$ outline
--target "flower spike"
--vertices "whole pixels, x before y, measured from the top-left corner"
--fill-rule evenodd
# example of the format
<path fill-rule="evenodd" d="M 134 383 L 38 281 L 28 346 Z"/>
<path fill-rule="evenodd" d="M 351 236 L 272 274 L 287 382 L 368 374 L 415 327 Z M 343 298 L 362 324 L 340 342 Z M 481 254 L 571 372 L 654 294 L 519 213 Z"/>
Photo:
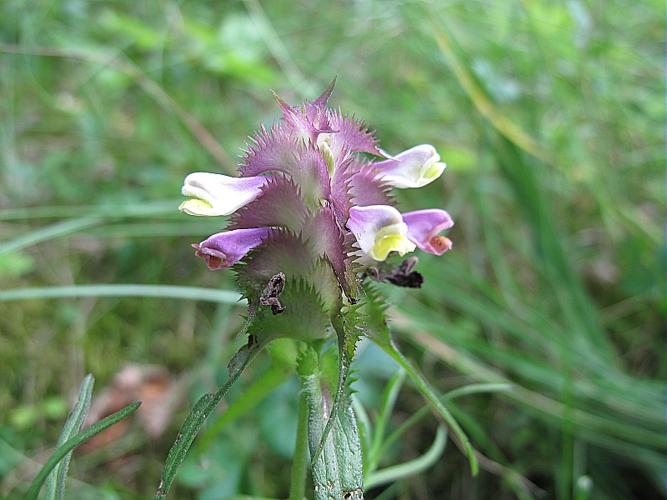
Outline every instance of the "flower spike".
<path fill-rule="evenodd" d="M 446 164 L 440 161 L 440 157 L 433 146 L 425 144 L 409 149 L 389 159 L 376 163 L 375 166 L 378 170 L 378 174 L 384 182 L 391 186 L 402 189 L 407 188 L 417 188 L 422 187 L 430 183 L 439 177 L 446 168 Z"/>
<path fill-rule="evenodd" d="M 231 177 L 219 174 L 200 172 L 190 174 L 186 177 L 182 189 L 182 194 L 191 198 L 180 205 L 179 210 L 190 215 L 201 216 L 219 216 L 228 215 L 256 199 L 262 193 L 261 188 L 270 180 L 265 176 L 248 177 Z"/>
<path fill-rule="evenodd" d="M 352 207 L 347 225 L 354 235 L 362 251 L 377 261 L 385 261 L 390 252 L 395 251 L 401 256 L 415 249 L 416 245 L 407 238 L 408 228 L 397 209 L 387 205 L 373 205 L 362 207 Z"/>
<path fill-rule="evenodd" d="M 302 283 L 315 293 L 326 317 L 335 313 L 342 294 L 352 303 L 359 299 L 359 288 L 370 266 L 389 259 L 393 254 L 403 255 L 417 248 L 438 256 L 451 248 L 451 240 L 438 234 L 452 226 L 451 217 L 442 210 L 424 210 L 402 214 L 396 209 L 392 188 L 422 187 L 440 176 L 445 167 L 434 147 L 427 144 L 418 145 L 394 156 L 387 155 L 380 148 L 374 133 L 361 121 L 328 106 L 336 79 L 315 99 L 293 106 L 274 94 L 283 117 L 268 129 L 263 127 L 251 138 L 239 168 L 240 177 L 198 172 L 185 178 L 182 193 L 192 198 L 181 204 L 181 211 L 194 215 L 216 216 L 231 215 L 226 231 L 215 234 L 194 246 L 199 256 L 204 258 L 209 268 L 216 269 L 233 267 L 240 287 L 252 306 L 256 305 L 268 280 L 282 272 L 286 278 L 288 295 L 300 289 L 290 289 L 289 283 Z M 288 305 L 283 320 L 290 322 L 297 309 Z M 390 266 L 378 264 L 378 269 Z"/>
<path fill-rule="evenodd" d="M 441 255 L 452 248 L 452 242 L 446 237 L 437 235 L 442 231 L 450 228 L 455 224 L 450 216 L 446 211 L 438 209 L 428 209 L 410 212 L 402 214 L 403 221 L 407 224 L 408 230 L 408 238 L 422 250 L 435 255 Z"/>
<path fill-rule="evenodd" d="M 215 234 L 198 244 L 191 245 L 196 251 L 196 255 L 204 258 L 209 269 L 214 270 L 231 267 L 242 259 L 250 251 L 263 243 L 271 232 L 271 228 L 253 228 L 249 229 L 239 229 Z"/>

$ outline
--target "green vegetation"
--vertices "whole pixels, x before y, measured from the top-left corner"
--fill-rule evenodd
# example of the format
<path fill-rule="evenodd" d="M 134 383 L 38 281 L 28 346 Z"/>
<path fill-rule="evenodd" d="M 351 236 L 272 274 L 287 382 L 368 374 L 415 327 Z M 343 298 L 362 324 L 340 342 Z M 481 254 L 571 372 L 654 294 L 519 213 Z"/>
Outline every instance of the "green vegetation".
<path fill-rule="evenodd" d="M 638 499 L 663 497 L 666 469 L 664 316 L 666 311 L 663 224 L 665 197 L 663 42 L 665 27 L 664 2 L 510 0 L 506 1 L 312 1 L 156 2 L 59 0 L 47 3 L 6 0 L 0 4 L 0 497 L 26 489 L 53 451 L 85 373 L 94 374 L 99 392 L 128 362 L 165 366 L 186 389 L 186 400 L 170 418 L 168 430 L 153 440 L 132 416 L 123 436 L 102 447 L 73 455 L 67 489 L 72 498 L 146 498 L 155 492 L 167 453 L 188 410 L 201 395 L 224 384 L 227 362 L 245 341 L 237 337 L 243 313 L 229 272 L 208 272 L 189 246 L 219 229 L 220 221 L 196 219 L 177 213 L 182 177 L 194 170 L 233 172 L 244 141 L 259 121 L 268 124 L 278 117 L 269 88 L 290 102 L 313 97 L 337 74 L 338 80 L 332 103 L 365 119 L 391 154 L 421 143 L 433 143 L 449 166 L 441 180 L 417 192 L 399 192 L 403 208 L 446 207 L 457 223 L 449 234 L 455 249 L 440 258 L 421 254 L 422 290 L 381 287 L 392 303 L 390 329 L 408 360 L 393 352 L 391 344 L 362 343 L 353 369 L 367 470 L 368 498 L 475 498 Z M 173 498 L 287 498 L 299 407 L 294 345 L 280 343 L 257 356 L 195 442 L 173 485 Z M 480 475 L 471 477 L 469 463 L 425 407 L 420 392 L 437 408 L 440 397 L 479 452 Z"/>

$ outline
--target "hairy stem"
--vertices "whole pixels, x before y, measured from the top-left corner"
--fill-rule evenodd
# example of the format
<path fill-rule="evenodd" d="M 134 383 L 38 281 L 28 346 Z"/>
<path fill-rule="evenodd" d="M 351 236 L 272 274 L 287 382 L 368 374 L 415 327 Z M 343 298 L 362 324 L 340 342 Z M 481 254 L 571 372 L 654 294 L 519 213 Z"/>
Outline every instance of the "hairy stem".
<path fill-rule="evenodd" d="M 305 485 L 306 481 L 309 451 L 308 450 L 308 405 L 305 392 L 301 391 L 299 400 L 297 430 L 294 457 L 291 472 L 291 479 L 289 500 L 302 500 L 305 496 Z"/>

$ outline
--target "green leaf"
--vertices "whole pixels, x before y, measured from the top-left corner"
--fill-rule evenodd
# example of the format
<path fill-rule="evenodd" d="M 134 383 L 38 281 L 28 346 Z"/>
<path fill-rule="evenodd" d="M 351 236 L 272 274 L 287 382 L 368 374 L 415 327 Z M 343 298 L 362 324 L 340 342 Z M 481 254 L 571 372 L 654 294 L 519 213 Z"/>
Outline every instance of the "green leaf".
<path fill-rule="evenodd" d="M 345 398 L 344 412 L 333 412 L 327 420 L 324 411 L 325 406 L 321 388 L 320 372 L 317 365 L 317 353 L 310 347 L 306 347 L 301 354 L 298 368 L 302 390 L 308 409 L 308 439 L 311 455 L 318 458 L 312 461 L 312 472 L 315 500 L 327 500 L 335 498 L 347 498 L 353 500 L 363 497 L 363 464 L 361 446 L 355 417 L 349 402 L 351 398 Z M 327 424 L 334 420 L 333 431 L 324 439 L 325 420 Z M 322 449 L 318 456 L 316 451 L 321 445 Z"/>
<path fill-rule="evenodd" d="M 128 204 L 113 204 L 78 206 L 70 206 L 62 205 L 29 207 L 9 208 L 0 210 L 0 220 L 21 220 L 43 218 L 66 218 L 75 217 L 83 213 L 96 218 L 114 219 L 119 218 L 143 218 L 151 216 L 170 214 L 174 213 L 174 207 L 178 205 L 180 199 L 171 199 L 144 203 L 136 205 Z"/>
<path fill-rule="evenodd" d="M 447 431 L 442 427 L 438 427 L 434 441 L 428 451 L 421 456 L 413 460 L 394 466 L 383 469 L 371 474 L 366 483 L 366 488 L 369 489 L 384 484 L 397 481 L 417 474 L 431 467 L 437 461 L 444 451 L 446 443 Z"/>
<path fill-rule="evenodd" d="M 333 433 L 333 439 L 340 478 L 341 487 L 345 498 L 351 500 L 363 498 L 364 481 L 362 452 L 358 428 L 354 412 L 349 402 L 350 398 L 345 398 L 345 406 L 338 412 L 330 417 L 335 419 Z"/>
<path fill-rule="evenodd" d="M 13 240 L 0 245 L 0 255 L 9 252 L 14 252 L 41 242 L 64 236 L 101 223 L 101 219 L 94 217 L 85 217 L 83 218 L 73 219 L 53 224 L 27 233 Z"/>
<path fill-rule="evenodd" d="M 92 374 L 88 374 L 81 383 L 78 400 L 72 410 L 63 428 L 57 444 L 59 447 L 63 444 L 75 434 L 79 432 L 84 423 L 91 404 L 94 381 Z M 45 499 L 63 499 L 65 484 L 70 463 L 73 452 L 69 452 L 49 475 L 46 485 L 46 492 Z"/>
<path fill-rule="evenodd" d="M 395 360 L 405 371 L 418 390 L 430 405 L 437 415 L 441 416 L 451 431 L 457 443 L 468 458 L 472 474 L 477 475 L 479 466 L 474 451 L 468 438 L 454 417 L 440 400 L 436 393 L 431 387 L 429 383 L 421 374 L 403 355 L 396 347 L 392 340 L 384 314 L 386 306 L 380 294 L 375 286 L 367 283 L 365 289 L 367 299 L 363 307 L 365 314 L 367 333 L 368 337 Z"/>
<path fill-rule="evenodd" d="M 380 461 L 384 435 L 396 401 L 405 377 L 405 370 L 398 370 L 392 377 L 387 384 L 383 393 L 381 410 L 375 423 L 375 429 L 373 435 L 372 445 L 368 457 L 368 466 L 366 472 L 367 475 L 376 468 Z"/>
<path fill-rule="evenodd" d="M 355 412 L 359 434 L 363 458 L 365 464 L 368 463 L 368 454 L 371 447 L 371 443 L 373 428 L 369 417 L 362 404 L 354 395 L 352 398 L 352 406 Z"/>
<path fill-rule="evenodd" d="M 467 436 L 453 416 L 440 400 L 437 394 L 431 387 L 429 383 L 409 361 L 404 356 L 396 347 L 392 342 L 382 342 L 377 339 L 373 339 L 375 343 L 391 356 L 405 371 L 415 385 L 417 389 L 431 406 L 434 411 L 442 418 L 449 428 L 457 441 L 459 446 L 466 455 L 469 461 L 472 475 L 476 475 L 479 468 L 475 452 Z"/>
<path fill-rule="evenodd" d="M 32 500 L 37 499 L 40 490 L 47 478 L 49 474 L 56 466 L 59 462 L 73 450 L 90 439 L 97 434 L 124 419 L 138 409 L 141 404 L 140 402 L 135 402 L 114 413 L 85 429 L 66 441 L 55 451 L 44 465 L 35 478 L 25 496 L 25 500 Z"/>
<path fill-rule="evenodd" d="M 220 414 L 201 436 L 195 449 L 197 455 L 204 453 L 213 443 L 222 430 L 232 423 L 250 412 L 271 393 L 288 379 L 291 372 L 277 366 L 272 366 L 251 383 L 244 391 L 243 397 L 232 403 L 227 407 L 224 413 Z"/>
<path fill-rule="evenodd" d="M 306 398 L 308 409 L 308 423 L 309 445 L 311 457 L 316 456 L 317 447 L 321 446 L 324 429 L 324 406 L 317 365 L 315 364 L 316 356 L 312 348 L 302 354 L 299 371 L 301 386 Z M 342 498 L 342 490 L 333 440 L 330 436 L 326 441 L 317 459 L 312 461 L 312 476 L 316 500 L 322 500 L 330 498 Z"/>
<path fill-rule="evenodd" d="M 339 366 L 337 387 L 331 411 L 323 432 L 320 443 L 312 458 L 312 462 L 315 463 L 324 449 L 325 443 L 336 421 L 336 417 L 339 413 L 343 404 L 350 368 L 355 352 L 357 343 L 363 331 L 361 328 L 362 317 L 358 314 L 358 305 L 342 309 L 341 313 L 337 314 L 332 317 L 332 323 L 337 334 L 339 351 Z M 346 408 L 351 405 L 351 401 L 345 401 Z"/>
<path fill-rule="evenodd" d="M 220 402 L 250 362 L 261 349 L 259 344 L 253 343 L 251 338 L 248 344 L 241 349 L 231 360 L 228 367 L 229 373 L 228 381 L 216 392 L 206 394 L 199 399 L 182 425 L 174 443 L 169 452 L 164 465 L 161 480 L 155 495 L 156 500 L 165 498 L 176 476 L 178 470 L 185 458 L 189 449 L 197 434 L 210 414 L 215 410 Z"/>
<path fill-rule="evenodd" d="M 194 300 L 234 304 L 239 303 L 243 298 L 236 292 L 224 290 L 217 290 L 208 288 L 162 285 L 116 284 L 108 285 L 83 285 L 56 287 L 46 287 L 13 289 L 0 291 L 0 302 L 5 301 L 40 299 L 49 298 L 109 297 L 146 297 Z"/>

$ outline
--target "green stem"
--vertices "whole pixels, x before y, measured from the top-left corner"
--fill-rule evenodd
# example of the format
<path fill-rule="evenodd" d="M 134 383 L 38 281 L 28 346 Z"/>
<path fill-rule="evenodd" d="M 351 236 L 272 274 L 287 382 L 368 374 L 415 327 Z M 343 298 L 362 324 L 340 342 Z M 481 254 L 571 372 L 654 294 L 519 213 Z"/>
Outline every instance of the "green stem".
<path fill-rule="evenodd" d="M 309 462 L 308 441 L 308 406 L 305 392 L 302 391 L 299 398 L 298 417 L 294 457 L 292 464 L 290 490 L 289 500 L 303 500 L 305 493 L 307 470 Z"/>

